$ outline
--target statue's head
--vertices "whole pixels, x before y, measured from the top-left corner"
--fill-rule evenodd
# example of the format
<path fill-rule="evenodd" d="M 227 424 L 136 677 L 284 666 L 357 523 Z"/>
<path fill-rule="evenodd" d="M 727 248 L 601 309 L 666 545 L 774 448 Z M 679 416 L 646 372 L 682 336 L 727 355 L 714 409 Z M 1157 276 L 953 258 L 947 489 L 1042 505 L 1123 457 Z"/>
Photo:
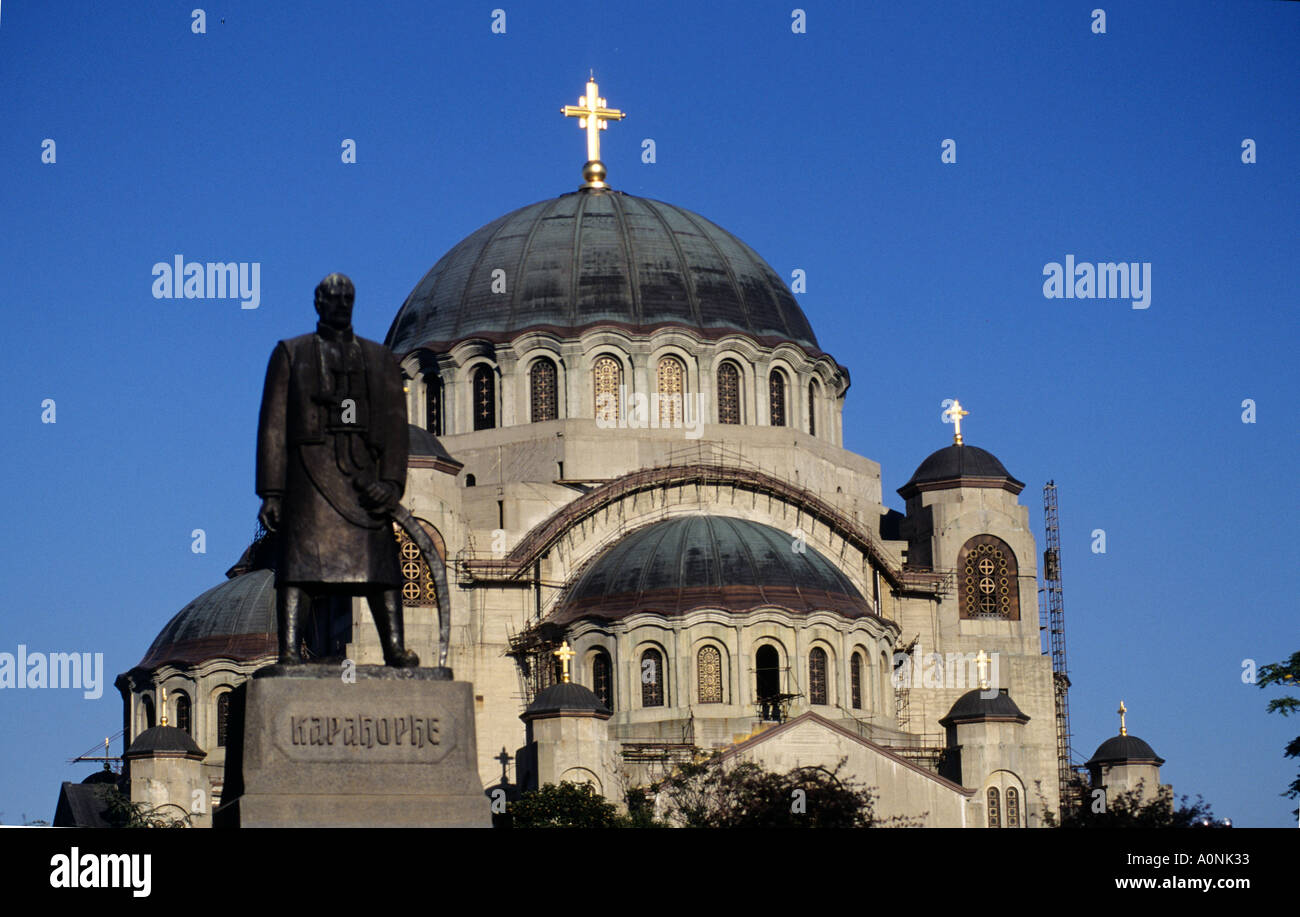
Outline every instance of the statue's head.
<path fill-rule="evenodd" d="M 315 293 L 315 307 L 318 315 L 324 324 L 341 330 L 350 327 L 355 294 L 355 290 L 351 281 L 346 275 L 335 272 L 324 278 L 317 287 Z"/>

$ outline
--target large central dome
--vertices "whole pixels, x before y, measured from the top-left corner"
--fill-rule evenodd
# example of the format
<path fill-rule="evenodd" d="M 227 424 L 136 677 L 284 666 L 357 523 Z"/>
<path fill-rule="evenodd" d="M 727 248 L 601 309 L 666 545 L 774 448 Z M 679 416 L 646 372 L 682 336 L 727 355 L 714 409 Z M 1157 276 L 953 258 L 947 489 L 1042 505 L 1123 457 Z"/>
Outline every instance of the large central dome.
<path fill-rule="evenodd" d="M 679 207 L 610 190 L 583 190 L 527 206 L 498 218 L 467 237 L 436 263 L 407 298 L 389 330 L 385 343 L 400 356 L 424 345 L 436 350 L 473 337 L 503 343 L 528 330 L 546 330 L 566 337 L 598 324 L 614 325 L 639 335 L 661 326 L 682 325 L 710 338 L 738 331 L 770 346 L 787 340 L 818 354 L 816 338 L 802 310 L 775 271 L 747 245 L 709 220 Z"/>

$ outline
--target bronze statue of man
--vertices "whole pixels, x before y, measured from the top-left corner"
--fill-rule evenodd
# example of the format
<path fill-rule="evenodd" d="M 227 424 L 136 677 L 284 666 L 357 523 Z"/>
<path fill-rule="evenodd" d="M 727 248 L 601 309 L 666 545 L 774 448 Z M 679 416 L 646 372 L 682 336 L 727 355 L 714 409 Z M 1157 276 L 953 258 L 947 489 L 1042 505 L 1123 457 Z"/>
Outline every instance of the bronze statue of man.
<path fill-rule="evenodd" d="M 355 294 L 351 280 L 333 272 L 315 288 L 315 306 L 319 319 L 315 333 L 279 341 L 270 359 L 260 411 L 255 491 L 263 500 L 258 519 L 276 538 L 276 577 L 280 664 L 300 664 L 303 617 L 316 595 L 365 595 L 377 627 L 386 663 L 391 666 L 418 666 L 418 656 L 405 648 L 400 568 L 391 514 L 404 492 L 407 470 L 409 436 L 401 373 L 391 352 L 381 344 L 355 336 L 350 325 Z"/>

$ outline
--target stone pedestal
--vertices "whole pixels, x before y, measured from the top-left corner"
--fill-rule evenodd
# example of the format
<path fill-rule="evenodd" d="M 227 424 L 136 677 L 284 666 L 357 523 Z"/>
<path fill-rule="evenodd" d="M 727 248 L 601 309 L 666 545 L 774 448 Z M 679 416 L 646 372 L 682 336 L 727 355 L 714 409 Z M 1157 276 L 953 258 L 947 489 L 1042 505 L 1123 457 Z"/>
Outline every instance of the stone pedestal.
<path fill-rule="evenodd" d="M 340 665 L 273 666 L 260 670 L 232 696 L 223 805 L 214 814 L 215 827 L 490 827 L 490 805 L 478 776 L 472 688 L 470 683 L 452 681 L 450 669 L 399 669 L 382 666 L 357 666 L 351 680 Z"/>

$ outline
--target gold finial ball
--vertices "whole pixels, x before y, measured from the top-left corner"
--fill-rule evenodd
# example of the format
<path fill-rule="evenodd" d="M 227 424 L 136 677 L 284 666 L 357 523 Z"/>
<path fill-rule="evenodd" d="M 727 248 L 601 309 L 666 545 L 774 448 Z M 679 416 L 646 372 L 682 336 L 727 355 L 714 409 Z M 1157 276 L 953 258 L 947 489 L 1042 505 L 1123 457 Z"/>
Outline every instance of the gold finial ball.
<path fill-rule="evenodd" d="M 592 184 L 599 183 L 603 183 L 607 175 L 605 164 L 598 160 L 591 160 L 586 162 L 583 168 L 583 175 L 584 181 Z"/>

